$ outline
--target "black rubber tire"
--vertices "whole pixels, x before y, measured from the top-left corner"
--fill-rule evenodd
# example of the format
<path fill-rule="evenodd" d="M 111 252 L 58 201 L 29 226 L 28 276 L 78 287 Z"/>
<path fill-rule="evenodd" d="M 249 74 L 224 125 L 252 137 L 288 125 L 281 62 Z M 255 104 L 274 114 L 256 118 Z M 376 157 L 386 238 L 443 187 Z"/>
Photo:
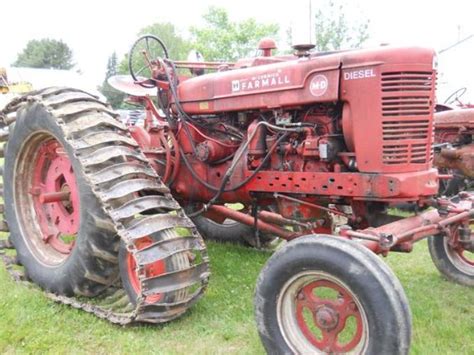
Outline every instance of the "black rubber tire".
<path fill-rule="evenodd" d="M 428 246 L 431 258 L 434 264 L 441 274 L 449 280 L 456 283 L 467 286 L 474 287 L 474 266 L 470 266 L 465 263 L 460 265 L 465 266 L 465 270 L 454 262 L 453 261 L 453 256 L 450 257 L 450 247 L 447 242 L 447 239 L 441 236 L 433 236 L 428 238 Z M 459 259 L 458 262 L 462 262 Z"/>
<path fill-rule="evenodd" d="M 247 246 L 256 247 L 256 244 L 254 228 L 241 223 L 229 220 L 221 224 L 203 216 L 198 216 L 191 218 L 205 240 L 211 240 L 224 243 L 230 243 Z M 266 246 L 276 238 L 265 234 L 261 234 L 260 236 L 262 247 Z"/>
<path fill-rule="evenodd" d="M 311 271 L 322 272 L 331 275 L 350 287 L 350 291 L 358 298 L 367 318 L 369 336 L 365 344 L 364 354 L 408 354 L 411 337 L 411 315 L 407 299 L 401 284 L 385 263 L 369 250 L 355 242 L 331 236 L 310 235 L 299 238 L 280 249 L 270 258 L 260 274 L 257 283 L 255 297 L 255 315 L 260 337 L 267 352 L 273 354 L 305 353 L 308 349 L 293 349 L 286 341 L 279 326 L 277 306 L 282 292 L 287 282 L 300 273 Z M 321 350 L 314 348 L 314 352 Z"/>
<path fill-rule="evenodd" d="M 24 267 L 29 278 L 43 288 L 54 293 L 68 295 L 95 296 L 116 281 L 119 275 L 118 264 L 118 257 L 119 241 L 109 219 L 104 213 L 99 202 L 85 179 L 81 166 L 75 155 L 74 150 L 65 138 L 57 120 L 49 110 L 40 103 L 32 102 L 19 111 L 15 126 L 11 130 L 8 143 L 6 147 L 4 175 L 5 187 L 5 212 L 10 231 L 10 238 L 16 249 L 19 260 Z M 31 250 L 21 226 L 21 219 L 18 215 L 19 211 L 14 199 L 14 183 L 9 183 L 14 181 L 14 171 L 17 159 L 25 143 L 30 136 L 39 132 L 46 132 L 56 138 L 63 146 L 72 164 L 75 175 L 80 198 L 80 226 L 71 255 L 63 263 L 56 265 L 48 265 L 39 260 Z"/>
<path fill-rule="evenodd" d="M 247 245 L 248 236 L 253 236 L 253 228 L 234 221 L 230 221 L 221 224 L 203 216 L 197 216 L 192 218 L 192 219 L 199 231 L 206 240 L 211 240 L 221 242 L 226 242 Z"/>

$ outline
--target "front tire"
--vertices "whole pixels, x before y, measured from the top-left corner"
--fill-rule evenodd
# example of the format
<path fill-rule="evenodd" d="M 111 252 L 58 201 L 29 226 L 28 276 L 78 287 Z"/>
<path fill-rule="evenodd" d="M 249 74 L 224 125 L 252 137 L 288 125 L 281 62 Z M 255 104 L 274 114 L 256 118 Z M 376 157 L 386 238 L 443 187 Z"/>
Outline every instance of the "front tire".
<path fill-rule="evenodd" d="M 300 238 L 277 251 L 269 260 L 259 276 L 255 297 L 255 314 L 260 337 L 267 352 L 272 354 L 303 353 L 353 353 L 376 354 L 406 354 L 409 350 L 411 334 L 411 316 L 407 299 L 400 283 L 391 271 L 376 255 L 355 242 L 330 236 L 320 236 L 312 235 Z"/>

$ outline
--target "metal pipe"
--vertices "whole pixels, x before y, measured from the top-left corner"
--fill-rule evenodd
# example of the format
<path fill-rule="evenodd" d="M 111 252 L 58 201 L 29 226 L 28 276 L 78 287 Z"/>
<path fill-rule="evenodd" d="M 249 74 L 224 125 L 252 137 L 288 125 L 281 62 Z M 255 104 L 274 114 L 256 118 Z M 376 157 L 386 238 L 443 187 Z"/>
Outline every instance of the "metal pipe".
<path fill-rule="evenodd" d="M 329 212 L 338 215 L 346 217 L 350 217 L 348 215 L 335 209 L 333 209 L 318 205 L 308 202 L 295 198 L 285 195 L 278 193 L 274 193 L 274 197 L 276 198 L 280 198 L 284 199 L 304 205 L 312 208 L 321 210 Z"/>
<path fill-rule="evenodd" d="M 309 225 L 311 224 L 307 223 L 300 222 L 296 220 L 286 218 L 281 215 L 277 213 L 266 211 L 259 211 L 258 213 L 258 217 L 264 221 L 264 222 L 276 224 L 282 226 L 291 225 L 300 227 L 308 229 L 312 227 Z"/>
<path fill-rule="evenodd" d="M 61 192 L 56 192 L 44 193 L 40 194 L 39 198 L 39 202 L 44 204 L 45 203 L 50 203 L 64 201 L 68 200 L 70 197 L 70 192 L 68 191 L 59 191 Z"/>
<path fill-rule="evenodd" d="M 408 249 L 408 244 L 412 244 L 434 234 L 438 233 L 446 227 L 450 225 L 455 224 L 474 217 L 474 209 L 469 209 L 455 215 L 447 216 L 440 215 L 437 210 L 429 210 L 419 215 L 407 218 L 394 222 L 385 225 L 377 228 L 371 228 L 360 231 L 342 231 L 341 236 L 352 236 L 360 239 L 364 239 L 363 244 L 368 248 L 376 253 L 384 252 L 388 249 L 381 247 L 380 242 L 371 238 L 377 238 L 378 236 L 389 235 L 393 236 L 393 245 L 390 249 Z"/>
<path fill-rule="evenodd" d="M 200 62 L 180 61 L 173 61 L 176 67 L 179 68 L 191 68 L 216 69 L 222 65 L 227 65 L 230 67 L 234 66 L 234 63 L 230 62 Z"/>
<path fill-rule="evenodd" d="M 254 226 L 254 218 L 249 215 L 229 208 L 224 206 L 214 205 L 209 207 L 208 211 L 225 217 L 249 226 Z M 257 218 L 257 227 L 260 231 L 275 235 L 279 237 L 284 239 L 289 240 L 296 238 L 298 234 L 265 222 Z"/>

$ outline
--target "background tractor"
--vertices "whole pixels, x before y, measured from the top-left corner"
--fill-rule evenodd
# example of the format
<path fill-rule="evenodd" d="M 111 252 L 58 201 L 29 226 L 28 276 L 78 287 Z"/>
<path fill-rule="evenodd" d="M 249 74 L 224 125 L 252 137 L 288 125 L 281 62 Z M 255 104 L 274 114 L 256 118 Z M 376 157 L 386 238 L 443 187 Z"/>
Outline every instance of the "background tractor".
<path fill-rule="evenodd" d="M 454 176 L 447 180 L 442 180 L 440 188 L 440 193 L 450 196 L 455 195 L 461 191 L 471 189 L 471 182 L 474 176 L 474 148 L 472 140 L 472 136 L 474 132 L 474 105 L 460 101 L 462 97 L 466 92 L 466 88 L 460 88 L 454 92 L 446 99 L 444 104 L 440 104 L 436 106 L 435 122 L 435 152 L 434 165 L 444 172 L 450 173 Z"/>
<path fill-rule="evenodd" d="M 474 286 L 474 243 L 470 224 L 473 217 L 472 198 L 467 192 L 450 199 L 437 197 L 440 175 L 433 165 L 433 145 L 436 63 L 434 50 L 414 47 L 390 47 L 314 54 L 308 45 L 295 46 L 295 55 L 273 56 L 275 41 L 261 40 L 258 56 L 228 63 L 172 61 L 161 39 L 147 34 L 136 41 L 129 55 L 130 77 L 114 77 L 109 82 L 147 108 L 144 126 L 125 126 L 107 104 L 82 91 L 68 88 L 50 88 L 30 93 L 11 102 L 2 112 L 2 120 L 9 128 L 3 175 L 5 212 L 11 243 L 28 278 L 49 292 L 50 297 L 121 324 L 136 322 L 165 322 L 180 316 L 202 296 L 210 275 L 204 238 L 237 237 L 259 248 L 277 237 L 289 241 L 275 252 L 261 272 L 255 292 L 255 315 L 261 339 L 268 353 L 408 353 L 411 339 L 411 316 L 407 298 L 396 276 L 376 254 L 411 251 L 414 243 L 428 237 L 432 260 L 444 276 L 463 285 Z M 389 214 L 389 206 L 410 201 L 426 211 L 404 219 Z M 239 203 L 239 210 L 228 205 Z"/>

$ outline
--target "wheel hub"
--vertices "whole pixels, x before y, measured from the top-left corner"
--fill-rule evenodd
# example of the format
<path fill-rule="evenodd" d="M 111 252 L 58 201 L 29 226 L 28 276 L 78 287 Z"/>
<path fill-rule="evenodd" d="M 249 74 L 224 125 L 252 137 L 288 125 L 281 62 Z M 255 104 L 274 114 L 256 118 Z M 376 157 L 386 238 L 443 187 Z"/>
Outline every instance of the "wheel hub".
<path fill-rule="evenodd" d="M 338 325 L 339 317 L 337 311 L 330 307 L 325 305 L 324 305 L 316 309 L 315 315 L 316 323 L 318 327 L 325 330 L 329 330 L 333 329 Z"/>

